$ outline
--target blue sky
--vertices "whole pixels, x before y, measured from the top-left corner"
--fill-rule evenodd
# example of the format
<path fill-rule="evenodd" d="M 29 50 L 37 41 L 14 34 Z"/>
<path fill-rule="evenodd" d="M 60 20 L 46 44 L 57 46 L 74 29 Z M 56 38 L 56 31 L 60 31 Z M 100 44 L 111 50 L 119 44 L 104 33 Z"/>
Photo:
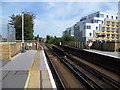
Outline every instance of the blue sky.
<path fill-rule="evenodd" d="M 9 16 L 13 14 L 21 14 L 22 10 L 26 10 L 35 14 L 36 14 L 36 19 L 33 21 L 35 22 L 34 29 L 34 35 L 40 35 L 40 37 L 46 37 L 46 35 L 48 35 L 55 36 L 55 35 L 59 37 L 62 36 L 62 32 L 68 27 L 72 26 L 73 25 L 78 21 L 80 20 L 80 18 L 89 14 L 99 11 L 103 11 L 113 13 L 117 13 L 118 9 L 117 2 L 2 2 L 2 17 L 0 15 L 0 18 L 4 18 L 3 19 L 3 23 L 8 23 L 6 22 L 10 19 Z M 4 31 L 3 34 L 5 33 Z"/>

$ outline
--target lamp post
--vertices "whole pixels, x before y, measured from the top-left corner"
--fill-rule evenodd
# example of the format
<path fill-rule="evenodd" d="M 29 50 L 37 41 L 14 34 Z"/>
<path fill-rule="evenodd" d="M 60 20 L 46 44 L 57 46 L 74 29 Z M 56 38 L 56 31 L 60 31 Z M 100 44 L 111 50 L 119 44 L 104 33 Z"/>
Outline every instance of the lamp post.
<path fill-rule="evenodd" d="M 24 43 L 24 12 L 22 12 L 22 50 L 21 50 L 23 54 L 25 52 Z"/>
<path fill-rule="evenodd" d="M 9 42 L 9 22 L 7 25 L 7 42 Z"/>

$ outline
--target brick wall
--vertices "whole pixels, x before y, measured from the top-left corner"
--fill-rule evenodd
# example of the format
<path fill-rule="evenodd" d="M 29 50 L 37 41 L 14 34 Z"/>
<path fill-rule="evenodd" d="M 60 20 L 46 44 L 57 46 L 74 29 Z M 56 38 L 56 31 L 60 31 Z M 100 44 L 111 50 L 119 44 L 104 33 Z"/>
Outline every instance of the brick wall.
<path fill-rule="evenodd" d="M 6 42 L 0 42 L 0 52 L 1 56 L 0 54 L 0 60 L 10 60 L 11 58 L 12 57 L 18 53 L 19 53 L 21 49 L 21 45 L 18 41 L 18 43 L 14 42 L 10 43 Z"/>

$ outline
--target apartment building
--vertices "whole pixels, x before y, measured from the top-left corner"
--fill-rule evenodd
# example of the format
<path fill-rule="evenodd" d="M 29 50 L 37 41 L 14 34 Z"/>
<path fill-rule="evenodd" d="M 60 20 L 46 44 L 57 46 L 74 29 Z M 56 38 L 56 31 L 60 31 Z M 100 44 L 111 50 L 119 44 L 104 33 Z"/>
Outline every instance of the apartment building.
<path fill-rule="evenodd" d="M 63 31 L 63 35 L 67 35 L 65 34 L 69 35 L 74 36 L 74 25 L 71 27 L 65 29 L 67 30 Z"/>
<path fill-rule="evenodd" d="M 120 22 L 118 22 L 118 15 L 116 14 L 111 14 L 103 12 L 98 11 L 98 12 L 91 14 L 87 16 L 81 18 L 79 22 L 77 24 L 75 30 L 75 36 L 78 40 L 79 41 L 117 41 L 118 39 L 118 33 Z"/>
<path fill-rule="evenodd" d="M 118 20 L 120 23 L 120 0 L 118 3 Z M 119 30 L 118 37 L 120 43 L 120 28 Z M 120 27 L 120 26 L 119 25 L 119 27 Z"/>
<path fill-rule="evenodd" d="M 77 22 L 74 26 L 74 35 L 78 41 L 84 42 L 85 40 L 85 42 L 88 41 L 118 41 L 118 38 L 120 26 L 120 21 L 118 21 L 118 15 L 116 14 L 112 14 L 104 12 L 98 11 L 98 12 L 91 14 L 87 16 L 81 18 L 79 22 Z"/>

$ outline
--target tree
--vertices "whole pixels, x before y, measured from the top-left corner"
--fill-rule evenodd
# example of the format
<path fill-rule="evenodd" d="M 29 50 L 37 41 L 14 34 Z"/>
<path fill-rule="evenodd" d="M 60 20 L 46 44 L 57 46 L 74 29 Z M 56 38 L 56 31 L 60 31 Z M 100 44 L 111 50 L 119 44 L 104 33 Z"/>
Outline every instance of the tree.
<path fill-rule="evenodd" d="M 24 14 L 24 39 L 27 40 L 33 40 L 33 35 L 34 29 L 33 31 L 34 23 L 35 15 L 33 13 L 25 11 Z M 16 30 L 16 38 L 17 40 L 21 40 L 22 38 L 22 17 L 19 13 L 19 15 L 14 15 L 14 14 L 10 16 L 11 19 L 9 24 L 11 25 L 15 25 L 14 26 Z"/>
<path fill-rule="evenodd" d="M 76 38 L 70 35 L 65 35 L 62 37 L 62 41 L 76 41 Z"/>
<path fill-rule="evenodd" d="M 46 43 L 58 45 L 61 43 L 59 42 L 64 43 L 64 41 L 69 41 L 67 42 L 72 41 L 74 41 L 72 42 L 76 41 L 76 38 L 72 36 L 68 35 L 65 35 L 61 37 L 58 37 L 54 36 L 54 37 L 47 35 L 46 38 L 47 39 Z"/>

